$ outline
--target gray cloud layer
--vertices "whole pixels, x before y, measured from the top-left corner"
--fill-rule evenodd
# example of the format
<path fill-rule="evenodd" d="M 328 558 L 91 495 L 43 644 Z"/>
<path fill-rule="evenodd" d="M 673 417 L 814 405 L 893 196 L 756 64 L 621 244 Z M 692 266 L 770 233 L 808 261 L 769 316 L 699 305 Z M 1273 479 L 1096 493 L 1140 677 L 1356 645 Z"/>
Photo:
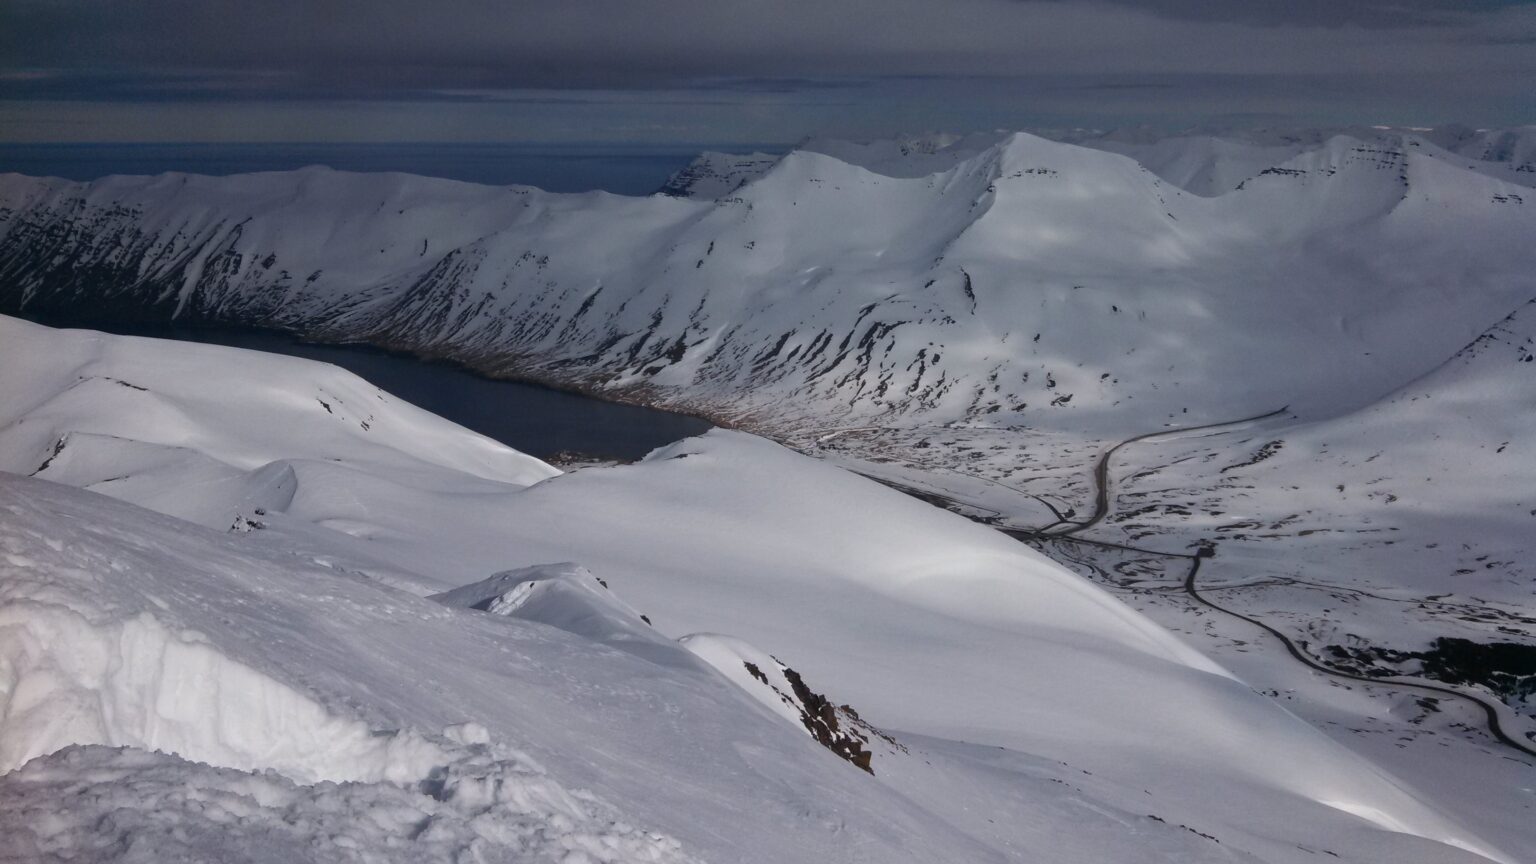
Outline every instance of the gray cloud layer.
<path fill-rule="evenodd" d="M 1408 104 L 1417 98 L 1428 115 L 1458 104 L 1495 122 L 1536 121 L 1536 6 L 1525 0 L 910 0 L 298 0 L 10 0 L 0 12 L 0 98 L 8 101 L 187 102 L 346 100 L 526 101 L 530 90 L 651 93 L 628 98 L 667 102 L 676 91 L 797 94 L 796 105 L 820 105 L 819 91 L 836 91 L 841 99 L 901 100 L 900 80 L 951 81 L 946 99 L 984 89 L 960 82 L 999 81 L 978 103 L 1006 101 L 1005 94 L 1077 91 L 1086 109 L 1127 100 L 1103 96 L 1113 89 L 1140 88 L 1144 103 L 1189 109 L 1223 88 L 1229 114 L 1247 92 L 1260 110 L 1300 106 L 1308 92 L 1317 111 Z"/>

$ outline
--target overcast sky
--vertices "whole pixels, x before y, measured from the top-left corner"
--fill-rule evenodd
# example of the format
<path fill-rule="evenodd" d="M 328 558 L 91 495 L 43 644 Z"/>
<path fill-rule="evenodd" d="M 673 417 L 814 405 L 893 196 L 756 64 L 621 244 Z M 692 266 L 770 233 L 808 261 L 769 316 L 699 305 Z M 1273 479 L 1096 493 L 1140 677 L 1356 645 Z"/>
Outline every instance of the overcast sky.
<path fill-rule="evenodd" d="M 1059 126 L 1357 123 L 1506 125 L 1536 122 L 1536 2 L 1529 0 L 691 0 L 5 0 L 0 5 L 0 141 L 148 140 L 429 141 L 566 140 L 788 142 L 809 134 L 865 136 L 934 129 Z"/>

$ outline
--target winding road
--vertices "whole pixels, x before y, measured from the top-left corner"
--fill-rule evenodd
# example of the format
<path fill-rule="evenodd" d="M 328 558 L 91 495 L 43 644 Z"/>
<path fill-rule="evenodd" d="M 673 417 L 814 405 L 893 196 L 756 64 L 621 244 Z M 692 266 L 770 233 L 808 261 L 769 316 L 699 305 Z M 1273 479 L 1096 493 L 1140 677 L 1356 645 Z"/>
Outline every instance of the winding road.
<path fill-rule="evenodd" d="M 1376 685 L 1382 685 L 1426 691 L 1456 697 L 1477 705 L 1484 713 L 1489 733 L 1498 741 L 1529 756 L 1536 757 L 1536 749 L 1521 742 L 1504 731 L 1496 709 L 1491 703 L 1471 694 L 1441 686 L 1403 679 L 1396 676 L 1377 678 L 1338 671 L 1319 662 L 1302 650 L 1284 633 L 1258 619 L 1220 606 L 1200 594 L 1196 584 L 1203 560 L 1214 555 L 1215 546 L 1208 546 L 1209 553 L 1175 557 L 1190 558 L 1190 566 L 1183 584 L 1183 590 L 1196 602 L 1211 609 L 1239 619 L 1257 627 L 1277 638 L 1295 660 L 1316 671 L 1338 678 Z"/>
<path fill-rule="evenodd" d="M 1111 462 L 1116 453 L 1128 445 L 1158 437 L 1234 426 L 1265 419 L 1285 413 L 1286 407 L 1265 414 L 1240 420 L 1147 433 L 1123 440 L 1105 451 L 1095 465 L 1094 476 L 1096 492 L 1094 513 L 1087 519 L 1064 530 L 1026 532 L 1015 529 L 1007 532 L 1016 539 L 1042 541 L 1062 540 L 1155 556 L 1188 560 L 1189 568 L 1182 585 L 1183 591 L 1196 603 L 1259 628 L 1277 639 L 1294 659 L 1313 670 L 1336 678 L 1374 685 L 1417 690 L 1453 697 L 1472 703 L 1483 711 L 1488 731 L 1495 740 L 1528 756 L 1536 757 L 1536 749 L 1508 734 L 1502 726 L 1497 709 L 1493 704 L 1475 695 L 1447 687 L 1394 676 L 1377 678 L 1339 671 L 1313 658 L 1284 633 L 1259 619 L 1221 606 L 1201 594 L 1197 585 L 1202 563 L 1216 554 L 1216 544 L 1209 541 L 1193 554 L 1153 550 L 1073 536 L 1099 523 L 1110 513 Z"/>
<path fill-rule="evenodd" d="M 869 475 L 864 475 L 935 505 L 945 507 L 1027 543 L 1068 543 L 1136 553 L 1149 556 L 1189 561 L 1189 568 L 1181 588 L 1195 603 L 1257 627 L 1277 639 L 1293 659 L 1314 671 L 1340 679 L 1371 685 L 1409 689 L 1457 698 L 1476 705 L 1484 713 L 1487 731 L 1496 741 L 1527 756 L 1536 757 L 1536 748 L 1513 737 L 1504 729 L 1494 704 L 1476 695 L 1443 686 L 1397 676 L 1372 677 L 1339 671 L 1312 657 L 1283 632 L 1259 619 L 1221 606 L 1200 593 L 1197 582 L 1204 561 L 1215 556 L 1217 547 L 1214 541 L 1204 541 L 1194 553 L 1167 552 L 1077 536 L 1098 524 L 1111 513 L 1111 472 L 1113 457 L 1126 446 L 1156 438 L 1233 427 L 1282 415 L 1289 409 L 1284 407 L 1274 411 L 1238 420 L 1155 431 L 1125 439 L 1103 451 L 1094 466 L 1095 502 L 1093 513 L 1086 520 L 1071 522 L 1061 518 L 1046 527 L 1029 529 L 1000 525 L 996 517 L 984 517 L 965 512 L 969 505 L 932 492 L 921 491 Z"/>
<path fill-rule="evenodd" d="M 1104 451 L 1096 462 L 1094 470 L 1094 480 L 1096 492 L 1094 510 L 1089 518 L 1081 522 L 1068 523 L 1070 527 L 1052 532 L 1059 535 L 1075 534 L 1095 526 L 1108 515 L 1110 508 L 1110 477 L 1109 472 L 1111 461 L 1117 452 L 1126 446 L 1156 438 L 1226 428 L 1267 419 L 1285 414 L 1288 410 L 1288 405 L 1279 409 L 1251 417 L 1236 420 L 1162 430 L 1146 433 L 1123 440 Z"/>

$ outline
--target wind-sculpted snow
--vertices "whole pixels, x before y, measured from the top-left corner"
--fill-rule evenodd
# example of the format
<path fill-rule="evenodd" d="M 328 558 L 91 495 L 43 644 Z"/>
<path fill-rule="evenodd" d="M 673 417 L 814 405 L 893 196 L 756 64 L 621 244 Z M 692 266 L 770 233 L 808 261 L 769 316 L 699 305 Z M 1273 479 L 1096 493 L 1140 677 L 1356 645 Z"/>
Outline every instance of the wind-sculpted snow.
<path fill-rule="evenodd" d="M 150 514 L 57 486 L 11 479 L 3 482 L 5 577 L 0 599 L 0 693 L 4 693 L 0 771 L 27 767 L 1 781 L 18 817 L 34 806 L 26 787 L 51 783 L 75 787 L 64 821 L 13 822 L 7 835 L 8 851 L 88 851 L 102 842 L 90 820 L 121 808 L 152 809 L 167 799 L 174 812 L 201 795 L 225 800 L 191 822 L 180 839 L 204 859 L 244 845 L 239 836 L 206 836 L 220 821 L 242 822 L 257 840 L 270 831 L 287 842 L 330 834 L 326 819 L 302 811 L 318 807 L 363 845 L 351 853 L 365 861 L 375 845 L 409 855 L 457 854 L 482 848 L 492 860 L 684 861 L 675 842 L 628 827 L 588 793 L 566 790 L 525 754 L 495 743 L 479 724 L 446 724 L 431 734 L 379 723 L 391 709 L 374 688 L 408 669 L 395 660 L 365 658 L 353 628 L 382 628 L 418 651 L 452 648 L 454 632 L 447 616 L 353 581 L 329 578 L 279 560 L 246 557 L 230 543 Z M 37 764 L 31 760 L 78 744 L 164 751 L 204 765 L 188 772 L 173 760 L 88 749 Z M 118 843 L 152 839 L 169 814 L 121 826 Z M 63 548 L 46 525 L 57 519 L 90 520 Z M 269 774 L 254 776 L 209 769 L 207 765 Z M 358 676 L 350 696 L 339 683 L 348 675 Z M 318 853 L 319 860 L 344 857 L 338 848 Z M 525 650 L 536 650 L 541 640 L 524 637 Z M 437 630 L 435 643 L 418 638 Z"/>
<path fill-rule="evenodd" d="M 1326 414 L 1359 406 L 1425 372 L 1536 291 L 1527 240 L 1536 229 L 1527 191 L 1414 147 L 1339 136 L 1310 147 L 1212 199 L 1189 194 L 1122 156 L 1018 134 L 968 137 L 942 146 L 817 145 L 791 153 L 723 199 L 560 195 L 391 175 L 349 175 L 320 169 L 219 179 L 173 175 L 79 184 L 8 176 L 0 186 L 0 302 L 5 308 L 112 314 L 277 326 L 454 357 L 491 372 L 516 374 L 699 411 L 781 432 L 848 421 L 894 423 L 972 421 L 1122 434 L 1155 420 L 1193 422 L 1260 413 L 1280 405 Z"/>
<path fill-rule="evenodd" d="M 580 565 L 569 563 L 530 566 L 510 571 L 430 597 L 446 605 L 480 610 L 491 614 L 542 623 L 645 658 L 662 665 L 696 668 L 693 658 L 675 640 L 664 637 L 651 626 L 649 618 L 617 597 L 602 580 Z"/>
<path fill-rule="evenodd" d="M 838 707 L 807 688 L 799 675 L 762 652 L 730 637 L 696 634 L 677 640 L 666 638 L 653 628 L 648 618 L 616 597 L 605 582 L 580 565 L 566 563 L 522 568 L 430 597 L 443 604 L 546 624 L 662 664 L 696 669 L 700 658 L 790 722 L 803 726 L 820 744 L 869 771 L 870 755 L 864 748 L 871 734 L 880 735 L 847 706 Z"/>
<path fill-rule="evenodd" d="M 9 591 L 0 620 L 0 652 L 8 661 L 3 690 L 30 694 L 7 705 L 7 732 L 0 746 L 0 771 L 12 771 L 31 759 L 73 744 L 105 744 L 164 750 L 202 762 L 246 769 L 267 768 L 304 783 L 322 780 L 408 783 L 421 780 L 445 758 L 441 750 L 417 736 L 379 735 L 360 722 L 334 717 L 308 697 L 219 652 L 198 632 L 171 632 L 149 612 L 106 623 L 97 608 L 64 605 L 26 590 L 24 564 L 13 577 L 23 579 L 23 592 Z"/>
<path fill-rule="evenodd" d="M 98 490 L 221 530 L 258 510 L 277 512 L 325 498 L 324 484 L 306 483 L 301 478 L 351 470 L 417 487 L 452 488 L 455 480 L 497 489 L 503 484 L 524 485 L 558 474 L 555 469 L 417 409 L 340 369 L 300 360 L 263 356 L 262 374 L 250 375 L 252 353 L 195 345 L 166 357 L 159 342 L 83 332 L 62 333 L 11 319 L 0 319 L 0 339 L 7 355 L 0 376 L 0 469 Z"/>
<path fill-rule="evenodd" d="M 781 831 L 798 820 L 783 810 L 789 800 L 727 768 L 743 745 L 778 755 L 783 779 L 800 777 L 796 732 L 763 718 L 748 699 L 708 673 L 680 674 L 538 626 L 448 609 L 286 556 L 257 553 L 246 544 L 96 496 L 36 481 L 0 477 L 0 546 L 4 551 L 0 659 L 5 769 L 28 766 L 0 780 L 13 803 L 26 804 L 50 783 L 83 789 L 64 810 L 64 824 L 84 825 L 125 805 L 148 809 L 161 800 L 180 808 L 191 786 L 216 801 L 231 791 L 248 797 L 208 810 L 210 824 L 238 819 L 256 833 L 329 836 L 332 822 L 398 861 L 479 848 L 492 860 L 617 861 L 685 860 L 674 840 L 634 828 L 594 795 L 552 779 L 547 764 L 692 829 L 730 824 L 731 849 L 758 831 Z M 273 773 L 252 777 L 126 754 L 108 759 L 89 749 L 32 765 L 30 758 L 82 744 L 161 750 L 214 767 Z M 5 834 L 7 853 L 26 843 L 81 848 L 100 841 L 88 830 L 75 834 L 54 821 Z M 822 834 L 807 833 L 781 840 L 762 861 L 830 853 Z M 802 781 L 839 788 L 844 796 L 880 797 L 838 778 L 839 768 L 811 758 Z M 240 842 L 200 836 L 210 825 L 196 819 L 189 827 L 199 858 Z M 127 843 L 165 823 L 149 819 L 122 825 Z M 867 843 L 881 844 L 868 825 L 849 828 Z M 743 818 L 740 801 L 755 799 L 755 816 Z M 333 812 L 332 821 L 305 812 L 313 807 Z M 80 526 L 61 535 L 59 521 Z"/>

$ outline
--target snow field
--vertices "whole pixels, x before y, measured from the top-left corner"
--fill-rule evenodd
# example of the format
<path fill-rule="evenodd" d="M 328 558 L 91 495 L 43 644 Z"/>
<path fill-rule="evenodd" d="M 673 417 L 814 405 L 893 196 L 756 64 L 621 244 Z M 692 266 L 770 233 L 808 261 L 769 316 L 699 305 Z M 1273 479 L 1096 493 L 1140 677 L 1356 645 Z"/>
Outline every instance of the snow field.
<path fill-rule="evenodd" d="M 1189 861 L 1218 838 L 1265 860 L 1303 860 L 1289 827 L 1305 819 L 1330 850 L 1361 861 L 1447 861 L 1448 841 L 1512 861 L 1418 800 L 1413 791 L 1291 717 L 1137 613 L 1002 535 L 746 434 L 717 432 L 662 449 L 632 467 L 594 468 L 522 486 L 382 448 L 334 462 L 322 448 L 337 416 L 316 405 L 274 432 L 265 448 L 242 451 L 242 465 L 288 464 L 296 480 L 291 502 L 212 532 L 39 480 L 6 479 L 6 605 L 25 626 L 8 643 L 18 719 L 5 727 L 17 761 L 68 744 L 135 744 L 244 769 L 282 767 L 296 778 L 430 784 L 440 768 L 476 762 L 446 729 L 485 727 L 470 737 L 524 756 L 492 756 L 498 771 L 524 777 L 541 765 L 561 787 L 623 805 L 625 821 L 676 838 L 690 854 L 715 859 L 751 848 L 765 860 L 858 860 L 857 848 L 882 849 L 882 860 L 1006 860 L 1008 849 L 1132 849 L 1151 832 Z M 324 366 L 269 364 L 249 351 L 202 354 L 259 377 L 260 391 L 228 387 L 223 377 L 155 374 L 148 351 L 182 352 L 187 346 L 125 339 L 143 351 L 142 390 L 51 414 L 60 401 L 25 378 L 30 406 L 7 430 L 53 417 L 47 438 L 84 427 L 106 437 L 134 401 L 174 398 L 208 412 L 187 413 L 184 427 L 153 426 L 159 440 L 217 437 L 220 399 L 260 412 L 265 394 L 305 393 Z M 755 686 L 742 690 L 670 637 L 687 633 L 733 633 L 734 653 L 780 658 L 836 704 L 848 704 L 895 741 L 871 738 L 873 779 L 822 749 Z M 1085 835 L 1063 836 L 1050 819 L 1013 821 L 993 801 L 1022 796 L 1045 807 L 1051 791 L 1072 774 L 1106 778 L 1074 793 L 1100 814 Z M 229 464 L 231 444 L 168 450 L 167 461 L 117 467 L 171 501 L 179 464 Z M 916 732 L 1030 752 L 1043 761 L 1005 768 L 957 755 L 958 742 L 917 751 L 902 740 Z M 936 775 L 992 790 L 978 797 L 939 796 L 929 790 Z M 42 354 L 52 330 L 13 326 Z M 240 500 L 212 494 L 198 505 L 228 513 Z M 113 339 L 79 333 L 56 334 L 65 346 Z M 428 433 L 476 437 L 424 418 Z M 208 686 L 212 675 L 245 684 L 228 692 Z M 95 374 L 132 380 L 114 361 Z M 456 452 L 493 450 L 467 439 Z M 230 435 L 256 448 L 251 428 Z"/>

